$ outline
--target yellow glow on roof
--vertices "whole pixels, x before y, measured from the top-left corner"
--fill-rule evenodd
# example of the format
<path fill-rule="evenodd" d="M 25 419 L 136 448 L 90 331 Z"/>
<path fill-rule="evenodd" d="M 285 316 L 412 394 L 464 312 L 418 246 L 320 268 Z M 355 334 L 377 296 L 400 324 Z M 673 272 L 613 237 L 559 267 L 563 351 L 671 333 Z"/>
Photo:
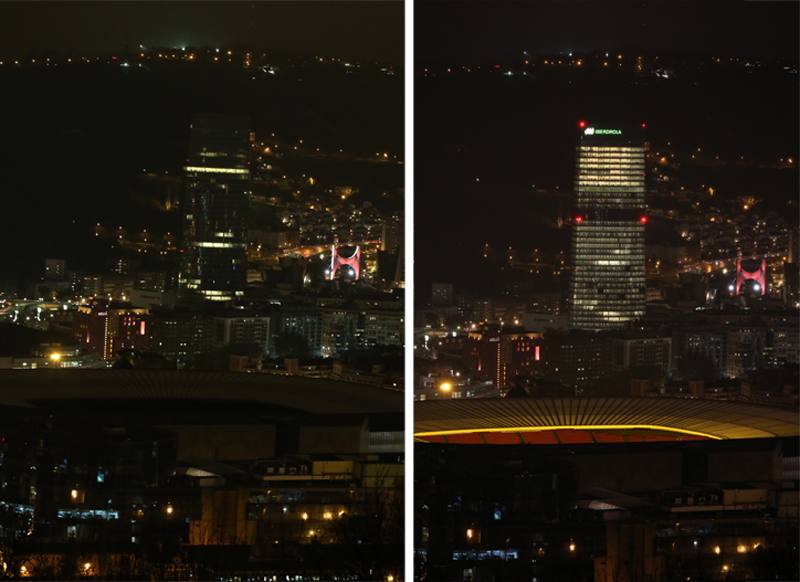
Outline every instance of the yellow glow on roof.
<path fill-rule="evenodd" d="M 720 437 L 707 433 L 662 425 L 640 424 L 601 424 L 599 425 L 560 425 L 538 426 L 498 427 L 471 429 L 461 429 L 417 432 L 413 435 L 420 438 L 425 437 L 483 433 L 508 433 L 539 432 L 555 430 L 648 430 L 677 433 L 703 437 L 715 440 L 724 440 Z"/>

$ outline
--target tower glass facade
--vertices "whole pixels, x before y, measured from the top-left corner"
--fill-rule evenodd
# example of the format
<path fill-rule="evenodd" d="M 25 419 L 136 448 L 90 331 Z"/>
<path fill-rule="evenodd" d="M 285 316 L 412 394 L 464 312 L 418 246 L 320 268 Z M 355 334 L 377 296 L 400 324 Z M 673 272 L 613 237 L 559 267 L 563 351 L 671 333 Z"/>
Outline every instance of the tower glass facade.
<path fill-rule="evenodd" d="M 620 328 L 642 318 L 645 306 L 645 258 L 644 235 L 647 218 L 645 214 L 645 151 L 642 129 L 612 125 L 592 126 L 581 122 L 577 156 L 575 183 L 575 204 L 572 235 L 572 272 L 569 294 L 571 328 L 597 330 Z"/>
<path fill-rule="evenodd" d="M 209 301 L 230 301 L 244 294 L 246 282 L 246 217 L 249 201 L 250 178 L 249 159 L 249 122 L 246 118 L 206 115 L 196 117 L 192 124 L 187 162 L 184 169 L 183 232 L 183 255 L 179 281 L 183 294 L 196 292 Z"/>

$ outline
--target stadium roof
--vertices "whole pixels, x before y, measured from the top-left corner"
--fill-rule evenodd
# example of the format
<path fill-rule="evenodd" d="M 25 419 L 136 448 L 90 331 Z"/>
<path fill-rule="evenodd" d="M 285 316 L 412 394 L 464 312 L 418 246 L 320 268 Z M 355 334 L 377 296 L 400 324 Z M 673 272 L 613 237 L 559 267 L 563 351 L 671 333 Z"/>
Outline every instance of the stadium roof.
<path fill-rule="evenodd" d="M 403 392 L 376 387 L 330 380 L 260 374 L 155 370 L 38 370 L 32 371 L 0 370 L 0 406 L 34 407 L 60 402 L 93 401 L 125 401 L 170 400 L 234 402 L 295 410 L 302 413 L 318 415 L 402 413 L 403 407 Z"/>
<path fill-rule="evenodd" d="M 749 403 L 675 398 L 546 398 L 478 399 L 425 401 L 414 404 L 416 441 L 457 444 L 579 444 L 656 441 L 740 439 L 799 436 L 798 415 L 792 411 Z"/>

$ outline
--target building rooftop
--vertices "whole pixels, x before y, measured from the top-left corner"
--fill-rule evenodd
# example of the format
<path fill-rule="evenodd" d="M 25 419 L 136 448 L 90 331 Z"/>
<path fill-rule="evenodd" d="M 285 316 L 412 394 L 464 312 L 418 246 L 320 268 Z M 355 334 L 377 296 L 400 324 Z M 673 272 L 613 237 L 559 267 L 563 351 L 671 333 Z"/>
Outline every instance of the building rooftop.
<path fill-rule="evenodd" d="M 255 408 L 282 409 L 297 414 L 320 415 L 348 415 L 397 414 L 403 411 L 403 392 L 370 386 L 327 380 L 257 374 L 189 371 L 139 370 L 38 370 L 34 371 L 0 370 L 0 406 L 21 407 L 47 407 L 61 403 L 73 403 L 81 401 L 133 403 L 157 400 L 164 401 L 206 402 L 224 404 L 251 405 Z"/>
<path fill-rule="evenodd" d="M 717 440 L 786 437 L 797 437 L 800 433 L 796 414 L 792 411 L 749 403 L 673 398 L 533 398 L 424 401 L 414 404 L 416 441 L 455 444 L 586 444 L 688 440 Z"/>

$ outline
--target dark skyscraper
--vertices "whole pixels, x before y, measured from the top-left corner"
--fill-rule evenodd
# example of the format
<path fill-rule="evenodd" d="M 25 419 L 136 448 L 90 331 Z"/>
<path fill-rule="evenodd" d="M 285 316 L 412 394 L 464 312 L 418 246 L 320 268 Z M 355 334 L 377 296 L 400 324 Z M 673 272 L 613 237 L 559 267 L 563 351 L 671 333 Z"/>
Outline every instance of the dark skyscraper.
<path fill-rule="evenodd" d="M 571 328 L 593 330 L 620 328 L 641 318 L 645 307 L 645 264 L 644 231 L 647 220 L 645 213 L 645 152 L 641 128 L 615 125 L 593 125 L 581 120 L 575 179 L 575 210 L 573 219 L 572 250 L 573 268 L 569 294 Z"/>
<path fill-rule="evenodd" d="M 204 115 L 195 118 L 191 128 L 188 159 L 184 167 L 183 238 L 184 255 L 180 275 L 181 290 L 185 293 L 196 292 L 209 301 L 230 301 L 244 294 L 246 282 L 246 217 L 250 179 L 249 158 L 249 123 L 246 118 Z"/>

